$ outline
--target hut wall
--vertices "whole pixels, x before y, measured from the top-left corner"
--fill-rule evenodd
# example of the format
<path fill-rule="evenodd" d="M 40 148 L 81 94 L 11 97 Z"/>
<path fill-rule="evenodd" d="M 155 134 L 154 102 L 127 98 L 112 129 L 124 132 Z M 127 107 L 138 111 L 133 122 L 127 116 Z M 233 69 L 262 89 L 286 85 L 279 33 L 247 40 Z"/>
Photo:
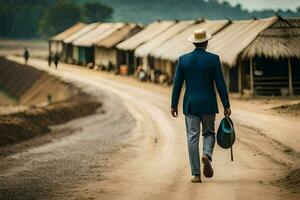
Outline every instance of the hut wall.
<path fill-rule="evenodd" d="M 61 54 L 63 50 L 63 45 L 61 41 L 50 41 L 50 50 L 52 53 L 56 53 Z"/>
<path fill-rule="evenodd" d="M 94 59 L 94 48 L 92 47 L 78 47 L 78 64 L 86 66 L 84 65 L 86 65 L 90 63 L 94 63 L 95 62 Z"/>
<path fill-rule="evenodd" d="M 154 69 L 161 69 L 162 65 L 161 64 L 161 60 L 156 58 L 154 60 Z"/>
<path fill-rule="evenodd" d="M 142 57 L 141 60 L 142 60 L 142 64 L 143 68 L 146 72 L 147 73 L 149 74 L 150 72 L 148 60 L 148 57 L 146 56 L 144 57 Z"/>
<path fill-rule="evenodd" d="M 101 64 L 101 57 L 102 59 L 100 48 L 98 47 L 94 47 L 95 49 L 95 65 L 100 66 Z"/>
<path fill-rule="evenodd" d="M 140 65 L 140 60 L 135 58 L 134 56 L 134 52 L 132 51 L 126 51 L 126 64 L 128 67 L 128 72 L 129 74 L 133 74 L 137 67 L 138 66 Z"/>
<path fill-rule="evenodd" d="M 74 49 L 72 44 L 65 44 L 66 50 L 66 62 L 69 63 L 73 63 L 73 53 Z"/>
<path fill-rule="evenodd" d="M 95 63 L 96 65 L 105 66 L 107 67 L 109 64 L 110 62 L 115 68 L 117 65 L 117 50 L 115 49 L 110 49 L 98 47 L 95 47 Z"/>
<path fill-rule="evenodd" d="M 116 50 L 117 58 L 116 63 L 117 63 L 116 65 L 117 69 L 120 69 L 120 66 L 123 65 L 133 65 L 133 61 L 134 62 L 132 58 L 130 58 L 130 54 L 126 51 L 121 50 L 117 49 L 114 50 Z"/>
<path fill-rule="evenodd" d="M 86 61 L 85 55 L 86 53 L 86 51 L 84 47 L 78 47 L 78 58 L 77 63 L 81 65 L 85 65 Z"/>
<path fill-rule="evenodd" d="M 62 50 L 61 57 L 62 61 L 66 62 L 67 54 L 67 45 L 63 43 L 62 44 Z"/>
<path fill-rule="evenodd" d="M 73 46 L 72 59 L 72 61 L 70 62 L 77 64 L 78 64 L 78 63 L 79 59 L 78 61 L 79 55 L 79 48 L 75 46 Z"/>
<path fill-rule="evenodd" d="M 125 64 L 126 64 L 126 56 L 125 52 L 120 50 L 116 49 L 117 56 L 116 63 L 117 67 L 120 67 L 120 65 Z"/>
<path fill-rule="evenodd" d="M 154 58 L 147 56 L 145 56 L 141 58 L 142 62 L 143 68 L 146 72 L 149 76 L 150 75 L 154 69 Z"/>
<path fill-rule="evenodd" d="M 94 51 L 94 47 L 89 47 L 87 49 L 86 47 L 86 52 L 85 52 L 86 54 L 85 55 L 86 59 L 86 63 L 84 64 L 95 63 L 95 58 L 94 54 L 95 55 Z"/>
<path fill-rule="evenodd" d="M 63 50 L 62 41 L 61 43 L 60 41 L 56 43 L 56 52 L 61 55 L 61 54 Z"/>
<path fill-rule="evenodd" d="M 300 59 L 294 58 L 292 59 L 291 60 L 292 74 L 293 90 L 293 94 L 296 95 L 300 95 Z"/>
<path fill-rule="evenodd" d="M 232 92 L 239 92 L 239 68 L 237 65 L 236 67 L 230 68 L 229 71 L 229 91 Z"/>
<path fill-rule="evenodd" d="M 253 67 L 254 89 L 254 94 L 257 95 L 272 95 L 276 96 L 285 95 L 289 95 L 289 80 L 288 63 L 287 59 L 279 59 L 277 60 L 273 59 L 269 59 L 262 57 L 255 57 L 253 60 Z"/>
<path fill-rule="evenodd" d="M 154 58 L 149 56 L 148 57 L 148 65 L 151 70 L 154 69 Z"/>
<path fill-rule="evenodd" d="M 241 70 L 242 70 L 241 75 L 242 73 L 242 81 L 241 86 L 242 84 L 242 89 L 250 90 L 251 89 L 250 76 L 250 62 L 248 59 L 247 61 L 243 61 L 241 65 L 242 65 Z"/>
<path fill-rule="evenodd" d="M 51 52 L 55 52 L 56 50 L 56 41 L 49 41 L 49 54 Z"/>
<path fill-rule="evenodd" d="M 170 61 L 166 61 L 165 66 L 165 72 L 170 79 L 174 79 L 173 78 L 175 72 L 174 71 L 174 63 Z"/>

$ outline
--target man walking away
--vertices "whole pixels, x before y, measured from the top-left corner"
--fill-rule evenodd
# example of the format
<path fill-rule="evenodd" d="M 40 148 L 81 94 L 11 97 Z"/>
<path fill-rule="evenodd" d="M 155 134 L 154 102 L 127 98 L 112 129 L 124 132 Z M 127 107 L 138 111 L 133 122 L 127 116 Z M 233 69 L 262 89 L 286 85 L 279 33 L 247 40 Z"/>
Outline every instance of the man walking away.
<path fill-rule="evenodd" d="M 58 53 L 55 53 L 54 58 L 54 62 L 56 70 L 57 69 L 59 60 L 59 56 Z"/>
<path fill-rule="evenodd" d="M 218 108 L 214 84 L 216 85 L 224 110 L 224 115 L 231 115 L 230 104 L 228 94 L 221 67 L 219 56 L 206 51 L 208 40 L 212 37 L 204 29 L 195 30 L 193 35 L 188 40 L 194 44 L 196 48 L 191 52 L 179 57 L 176 70 L 173 88 L 171 104 L 171 113 L 173 117 L 178 117 L 178 102 L 183 84 L 185 81 L 185 91 L 183 103 L 183 111 L 185 118 L 188 147 L 189 156 L 192 178 L 191 182 L 201 182 L 201 175 L 199 153 L 200 124 L 202 124 L 203 150 L 202 163 L 204 164 L 203 169 L 203 173 L 205 177 L 209 178 L 213 177 L 214 172 L 211 164 L 215 141 L 215 116 L 218 112 Z"/>
<path fill-rule="evenodd" d="M 27 65 L 29 57 L 29 52 L 27 48 L 26 49 L 25 47 L 23 56 L 24 58 L 26 66 Z"/>

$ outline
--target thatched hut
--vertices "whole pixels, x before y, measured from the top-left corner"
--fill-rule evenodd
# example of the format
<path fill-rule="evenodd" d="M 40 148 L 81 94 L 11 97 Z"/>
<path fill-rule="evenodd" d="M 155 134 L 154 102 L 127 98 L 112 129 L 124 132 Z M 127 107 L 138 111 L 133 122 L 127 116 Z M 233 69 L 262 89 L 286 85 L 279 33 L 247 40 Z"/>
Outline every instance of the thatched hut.
<path fill-rule="evenodd" d="M 243 51 L 258 35 L 262 31 L 274 23 L 275 19 L 273 18 L 266 18 L 268 19 L 256 20 L 248 20 L 232 21 L 230 25 L 214 36 L 209 42 L 208 47 L 208 51 L 215 53 L 220 56 L 221 61 L 223 65 L 223 71 L 226 82 L 231 92 L 236 92 L 240 90 L 239 87 L 240 82 L 239 77 L 239 70 L 237 66 L 239 62 L 239 56 Z"/>
<path fill-rule="evenodd" d="M 63 41 L 64 40 L 70 36 L 86 26 L 86 24 L 82 23 L 76 23 L 76 24 L 70 27 L 64 31 L 50 38 L 48 42 L 49 44 L 49 54 L 51 53 L 55 54 L 56 53 L 62 56 L 63 57 L 65 57 L 64 52 L 65 52 L 64 48 Z"/>
<path fill-rule="evenodd" d="M 124 52 L 126 55 L 126 65 L 128 69 L 129 72 L 133 72 L 137 66 L 139 66 L 141 62 L 141 58 L 135 58 L 134 55 L 134 50 L 141 45 L 155 37 L 164 31 L 175 23 L 175 21 L 163 21 L 163 22 L 158 20 L 150 24 L 141 31 L 124 41 L 117 45 L 117 49 Z"/>
<path fill-rule="evenodd" d="M 158 82 L 158 77 L 161 73 L 160 69 L 155 69 L 153 59 L 150 55 L 151 50 L 157 47 L 159 47 L 166 41 L 179 34 L 183 31 L 187 29 L 189 27 L 193 25 L 193 21 L 176 21 L 175 23 L 163 32 L 152 39 L 146 42 L 137 48 L 134 52 L 135 57 L 140 58 L 141 58 L 142 63 L 141 64 L 142 68 L 146 71 L 146 73 L 150 78 L 151 76 L 151 81 Z"/>
<path fill-rule="evenodd" d="M 254 95 L 300 95 L 300 19 L 285 19 L 278 17 L 275 23 L 260 33 L 257 37 L 241 54 L 240 59 L 246 63 L 248 60 L 249 65 L 245 65 L 246 67 L 242 68 L 241 76 L 242 80 L 241 88 L 241 92 L 246 89 L 252 90 Z"/>
<path fill-rule="evenodd" d="M 75 63 L 75 61 L 78 57 L 78 55 L 79 53 L 77 48 L 73 48 L 73 46 L 72 42 L 78 38 L 84 35 L 95 28 L 100 24 L 98 23 L 93 23 L 87 25 L 81 29 L 63 40 L 63 47 L 65 56 L 64 57 L 64 61 L 68 63 Z"/>
<path fill-rule="evenodd" d="M 176 35 L 150 51 L 150 55 L 154 61 L 154 68 L 160 69 L 163 73 L 167 74 L 169 82 L 170 83 L 172 82 L 178 57 L 194 49 L 193 43 L 192 45 L 187 39 L 190 35 L 192 35 L 194 30 L 199 29 L 205 29 L 213 35 L 220 31 L 229 24 L 229 20 L 217 20 L 213 21 L 207 20 L 200 20 L 197 21 L 182 32 Z"/>
<path fill-rule="evenodd" d="M 107 37 L 94 43 L 95 59 L 95 65 L 99 66 L 103 66 L 107 68 L 107 69 L 110 67 L 119 71 L 120 65 L 125 64 L 126 64 L 126 55 L 123 51 L 117 50 L 116 45 L 131 37 L 143 29 L 142 28 L 141 26 L 137 24 L 126 24 L 126 25 L 116 31 Z"/>
<path fill-rule="evenodd" d="M 225 76 L 231 92 L 238 92 L 243 95 L 251 96 L 260 95 L 294 95 L 294 91 L 298 90 L 297 82 L 299 74 L 296 67 L 299 56 L 299 47 L 296 45 L 299 43 L 298 20 L 293 20 L 285 19 L 276 16 L 271 18 L 236 21 L 212 38 L 209 43 L 208 50 L 217 54 L 220 56 Z"/>
<path fill-rule="evenodd" d="M 78 38 L 72 42 L 74 51 L 78 51 L 78 57 L 74 57 L 75 62 L 76 64 L 85 65 L 89 63 L 95 64 L 95 58 L 94 43 L 95 43 L 107 37 L 116 31 L 124 26 L 124 23 L 100 23 L 97 27 L 82 36 Z"/>

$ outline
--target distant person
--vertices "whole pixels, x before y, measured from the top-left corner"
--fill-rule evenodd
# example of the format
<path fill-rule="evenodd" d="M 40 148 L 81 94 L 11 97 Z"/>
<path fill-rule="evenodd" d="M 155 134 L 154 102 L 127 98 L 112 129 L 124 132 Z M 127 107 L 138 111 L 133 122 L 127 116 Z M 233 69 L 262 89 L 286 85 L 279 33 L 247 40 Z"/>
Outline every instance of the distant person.
<path fill-rule="evenodd" d="M 52 61 L 52 52 L 50 52 L 48 58 L 48 66 L 51 67 Z"/>
<path fill-rule="evenodd" d="M 203 173 L 205 177 L 209 178 L 213 177 L 214 172 L 211 164 L 215 141 L 215 116 L 218 112 L 218 108 L 214 84 L 215 82 L 224 110 L 224 115 L 229 116 L 231 113 L 229 98 L 221 67 L 219 56 L 206 51 L 208 40 L 212 37 L 205 30 L 201 29 L 199 30 L 195 30 L 193 35 L 188 39 L 197 47 L 191 52 L 179 57 L 174 81 L 171 104 L 171 113 L 173 117 L 178 117 L 178 102 L 183 84 L 185 81 L 185 92 L 183 104 L 183 111 L 185 118 L 188 146 L 189 158 L 192 177 L 191 182 L 202 182 L 201 178 L 199 150 L 200 122 L 202 125 L 203 147 L 203 155 L 201 160 L 204 165 L 203 169 Z"/>
<path fill-rule="evenodd" d="M 59 61 L 59 57 L 58 53 L 55 53 L 54 58 L 54 62 L 56 70 L 57 69 Z"/>
<path fill-rule="evenodd" d="M 27 48 L 26 49 L 25 47 L 23 56 L 24 58 L 26 66 L 27 65 L 29 58 L 30 54 L 29 56 L 29 52 Z"/>

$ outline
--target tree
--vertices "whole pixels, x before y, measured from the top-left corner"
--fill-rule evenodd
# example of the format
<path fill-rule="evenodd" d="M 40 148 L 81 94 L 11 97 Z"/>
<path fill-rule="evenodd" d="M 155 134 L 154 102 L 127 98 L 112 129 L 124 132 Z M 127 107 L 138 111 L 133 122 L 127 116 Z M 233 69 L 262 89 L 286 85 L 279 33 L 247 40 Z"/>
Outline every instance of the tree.
<path fill-rule="evenodd" d="M 83 5 L 83 11 L 85 18 L 87 22 L 105 21 L 106 21 L 110 19 L 112 15 L 113 11 L 114 10 L 110 7 L 101 3 L 87 3 Z"/>
<path fill-rule="evenodd" d="M 0 37 L 10 37 L 27 38 L 38 37 L 37 33 L 38 23 L 40 19 L 43 15 L 46 7 L 52 2 L 53 4 L 54 0 L 46 0 L 42 1 L 34 0 L 23 1 L 19 0 L 0 0 L 0 23 L 1 21 L 0 30 Z"/>
<path fill-rule="evenodd" d="M 48 9 L 40 22 L 40 31 L 43 35 L 47 36 L 56 34 L 62 31 L 81 20 L 83 18 L 81 10 L 81 8 L 76 4 L 71 1 L 65 0 L 66 1 L 61 1 Z"/>
<path fill-rule="evenodd" d="M 242 10 L 242 5 L 239 3 L 234 7 L 238 10 Z"/>

